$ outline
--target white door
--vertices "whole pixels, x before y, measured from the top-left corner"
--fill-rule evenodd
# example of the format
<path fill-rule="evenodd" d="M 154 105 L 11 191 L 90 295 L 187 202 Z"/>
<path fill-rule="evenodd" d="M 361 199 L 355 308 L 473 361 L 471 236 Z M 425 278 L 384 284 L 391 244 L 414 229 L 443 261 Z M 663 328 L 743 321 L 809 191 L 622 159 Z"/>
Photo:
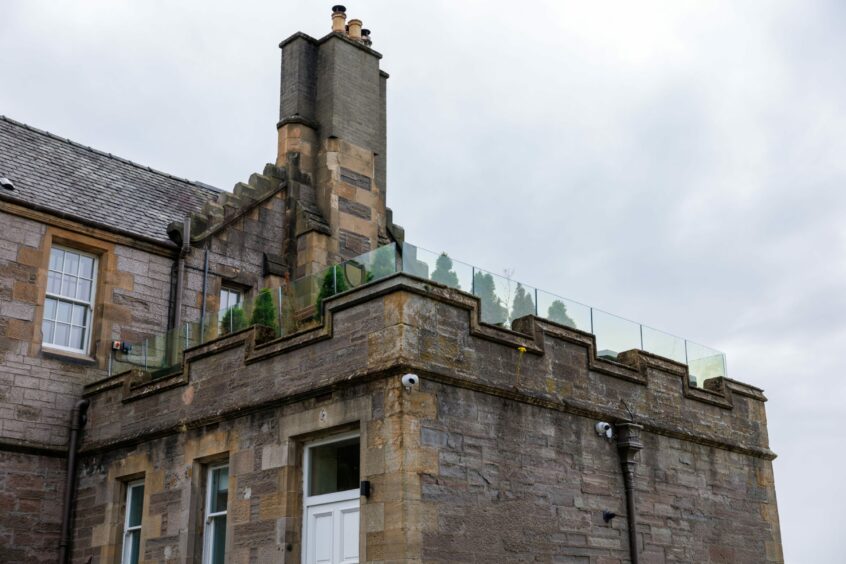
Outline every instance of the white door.
<path fill-rule="evenodd" d="M 359 560 L 359 500 L 357 499 L 312 506 L 307 508 L 307 564 L 357 564 Z"/>
<path fill-rule="evenodd" d="M 304 468 L 303 564 L 357 564 L 359 559 L 360 505 L 359 491 L 360 473 L 360 442 L 357 434 L 348 434 L 309 444 L 305 449 Z"/>

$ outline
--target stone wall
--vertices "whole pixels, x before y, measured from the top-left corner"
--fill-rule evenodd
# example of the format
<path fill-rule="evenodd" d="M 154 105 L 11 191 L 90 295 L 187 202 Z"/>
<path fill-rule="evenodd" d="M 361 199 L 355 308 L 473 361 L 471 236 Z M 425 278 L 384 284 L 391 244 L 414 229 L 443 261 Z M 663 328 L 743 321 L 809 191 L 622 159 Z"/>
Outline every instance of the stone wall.
<path fill-rule="evenodd" d="M 593 336 L 535 318 L 525 318 L 511 331 L 479 323 L 478 300 L 463 293 L 398 275 L 329 299 L 324 326 L 270 342 L 253 328 L 187 352 L 182 373 L 150 382 L 132 373 L 90 384 L 91 416 L 85 438 L 87 504 L 78 509 L 77 558 L 108 558 L 114 551 L 116 493 L 123 478 L 150 474 L 150 524 L 144 547 L 154 559 L 168 546 L 170 556 L 187 554 L 192 545 L 192 469 L 208 457 L 225 455 L 238 470 L 238 524 L 227 529 L 232 562 L 250 561 L 281 552 L 298 559 L 301 479 L 294 468 L 302 440 L 350 425 L 362 431 L 362 477 L 374 481 L 373 497 L 362 501 L 361 551 L 372 561 L 521 561 L 554 560 L 597 563 L 623 562 L 628 554 L 622 480 L 615 446 L 592 432 L 596 421 L 622 421 L 632 414 L 644 428 L 637 487 L 641 545 L 645 562 L 781 562 L 780 537 L 762 392 L 729 379 L 715 382 L 712 390 L 689 389 L 685 367 L 641 352 L 626 353 L 620 363 L 597 358 Z M 290 468 L 273 477 L 271 488 L 258 461 L 286 456 Z M 409 370 L 423 377 L 419 389 L 403 390 L 399 377 Z M 265 509 L 279 491 L 285 483 L 284 509 Z M 277 455 L 263 453 L 267 444 L 284 449 Z M 619 514 L 607 526 L 602 510 Z"/>
<path fill-rule="evenodd" d="M 0 451 L 0 562 L 13 563 L 56 562 L 61 530 L 61 504 L 64 493 L 65 461 L 60 458 Z"/>
<path fill-rule="evenodd" d="M 112 338 L 137 341 L 148 335 L 165 331 L 168 323 L 171 260 L 163 248 L 157 253 L 120 244 L 114 236 L 78 225 L 51 225 L 31 218 L 0 212 L 0 356 L 0 441 L 43 447 L 62 448 L 66 442 L 70 411 L 82 393 L 83 385 L 106 376 Z M 50 251 L 54 244 L 94 254 L 98 257 L 97 279 L 90 350 L 85 354 L 73 354 L 43 347 L 41 329 Z"/>
<path fill-rule="evenodd" d="M 629 559 L 624 488 L 615 444 L 597 436 L 593 429 L 595 420 L 445 385 L 425 385 L 424 390 L 437 398 L 437 417 L 421 423 L 422 445 L 438 450 L 438 472 L 423 476 L 422 499 L 432 518 L 424 534 L 422 559 L 428 562 L 527 562 L 620 563 Z M 637 502 L 642 562 L 778 562 L 782 560 L 770 461 L 659 435 L 644 434 L 637 481 Z M 619 515 L 606 524 L 602 517 L 604 510 Z"/>

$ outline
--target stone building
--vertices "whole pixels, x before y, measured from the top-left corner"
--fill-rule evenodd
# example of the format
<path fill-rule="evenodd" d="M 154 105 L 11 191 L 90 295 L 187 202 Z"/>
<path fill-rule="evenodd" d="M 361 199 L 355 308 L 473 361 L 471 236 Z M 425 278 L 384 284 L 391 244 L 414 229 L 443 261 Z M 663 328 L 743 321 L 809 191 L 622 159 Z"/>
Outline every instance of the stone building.
<path fill-rule="evenodd" d="M 624 326 L 601 313 L 528 288 L 408 245 L 386 206 L 385 74 L 362 23 L 333 8 L 331 33 L 317 40 L 300 32 L 283 41 L 278 156 L 229 192 L 166 174 L 2 117 L 0 132 L 0 562 L 577 562 L 782 562 L 781 542 L 762 390 L 726 377 L 722 358 L 681 339 Z"/>

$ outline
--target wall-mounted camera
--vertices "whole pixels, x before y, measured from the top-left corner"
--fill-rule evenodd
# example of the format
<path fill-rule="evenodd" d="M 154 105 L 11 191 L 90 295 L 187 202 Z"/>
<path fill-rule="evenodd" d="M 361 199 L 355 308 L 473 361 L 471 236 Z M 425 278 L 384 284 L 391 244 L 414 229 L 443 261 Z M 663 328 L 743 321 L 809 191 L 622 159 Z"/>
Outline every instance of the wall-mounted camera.
<path fill-rule="evenodd" d="M 411 389 L 419 384 L 419 375 L 409 373 L 404 375 L 403 376 L 401 381 L 403 386 L 405 387 L 406 391 L 411 391 Z"/>
<path fill-rule="evenodd" d="M 603 437 L 609 440 L 612 439 L 614 434 L 613 425 L 607 422 L 601 421 L 595 424 L 595 431 L 599 437 Z"/>

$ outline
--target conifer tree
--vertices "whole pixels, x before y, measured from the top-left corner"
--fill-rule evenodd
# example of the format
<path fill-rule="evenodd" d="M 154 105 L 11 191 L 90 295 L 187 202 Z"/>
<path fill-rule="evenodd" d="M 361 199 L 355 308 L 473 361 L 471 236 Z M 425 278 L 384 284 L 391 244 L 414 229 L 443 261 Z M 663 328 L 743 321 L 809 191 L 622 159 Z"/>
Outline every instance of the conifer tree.
<path fill-rule="evenodd" d="M 375 255 L 366 277 L 367 281 L 376 280 L 390 275 L 396 272 L 396 254 L 394 245 L 387 245 L 374 250 Z"/>
<path fill-rule="evenodd" d="M 314 315 L 316 319 L 323 319 L 323 302 L 327 299 L 336 294 L 344 292 L 349 289 L 344 272 L 343 266 L 339 265 L 334 265 L 326 270 L 322 280 L 315 305 L 316 309 Z"/>
<path fill-rule="evenodd" d="M 225 311 L 220 323 L 220 330 L 221 336 L 239 331 L 247 326 L 247 319 L 244 310 L 239 306 L 234 306 Z"/>
<path fill-rule="evenodd" d="M 511 314 L 511 320 L 513 321 L 521 317 L 528 315 L 533 315 L 536 313 L 533 298 L 519 282 L 517 286 L 513 302 Z"/>
<path fill-rule="evenodd" d="M 569 327 L 576 328 L 576 323 L 567 313 L 566 305 L 561 300 L 554 300 L 548 309 L 547 318 L 552 321 Z"/>
<path fill-rule="evenodd" d="M 504 325 L 507 320 L 508 313 L 507 309 L 501 302 L 495 291 L 495 283 L 492 275 L 484 272 L 477 272 L 474 276 L 474 294 L 480 298 L 481 304 L 481 317 L 483 322 L 500 325 Z"/>
<path fill-rule="evenodd" d="M 251 325 L 260 325 L 272 328 L 275 332 L 278 329 L 276 308 L 273 302 L 273 297 L 270 289 L 264 288 L 258 294 L 254 302 L 251 320 Z"/>
<path fill-rule="evenodd" d="M 431 280 L 445 285 L 452 288 L 461 289 L 457 274 L 452 270 L 453 266 L 453 263 L 446 253 L 442 253 L 438 258 L 436 262 L 436 267 L 431 276 Z"/>

